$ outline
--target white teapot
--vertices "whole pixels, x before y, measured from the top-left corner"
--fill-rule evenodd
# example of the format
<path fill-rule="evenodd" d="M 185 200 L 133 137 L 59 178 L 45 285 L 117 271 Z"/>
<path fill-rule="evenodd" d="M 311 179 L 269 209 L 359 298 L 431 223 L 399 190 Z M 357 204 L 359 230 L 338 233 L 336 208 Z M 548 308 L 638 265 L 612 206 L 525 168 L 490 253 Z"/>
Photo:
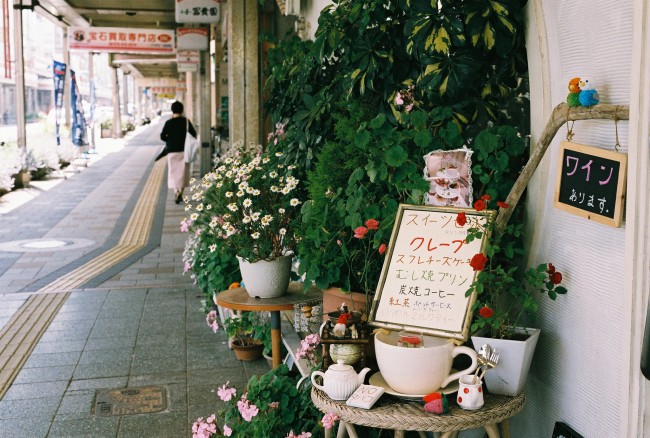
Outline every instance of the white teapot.
<path fill-rule="evenodd" d="M 311 381 L 315 387 L 323 391 L 333 400 L 347 400 L 362 383 L 370 368 L 365 367 L 358 375 L 354 370 L 352 366 L 345 364 L 343 360 L 339 359 L 337 364 L 331 365 L 325 373 L 318 371 L 313 372 L 311 376 Z M 315 379 L 318 375 L 323 377 L 323 385 L 316 383 Z"/>

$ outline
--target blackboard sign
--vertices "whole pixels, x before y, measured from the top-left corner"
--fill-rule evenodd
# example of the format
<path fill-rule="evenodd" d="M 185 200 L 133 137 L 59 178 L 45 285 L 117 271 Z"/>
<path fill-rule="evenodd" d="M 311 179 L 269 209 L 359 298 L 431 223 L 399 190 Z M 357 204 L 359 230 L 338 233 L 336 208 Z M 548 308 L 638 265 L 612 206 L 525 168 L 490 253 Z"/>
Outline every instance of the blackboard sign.
<path fill-rule="evenodd" d="M 442 207 L 407 205 L 403 204 L 399 206 L 386 258 L 383 266 L 378 289 L 375 295 L 368 322 L 375 326 L 396 330 L 406 329 L 466 341 L 472 314 L 471 308 L 476 299 L 475 291 L 470 297 L 464 296 L 477 274 L 469 264 L 473 256 L 483 251 L 484 240 L 476 239 L 469 243 L 465 242 L 468 229 L 479 224 L 485 224 L 488 217 L 494 215 L 494 211 L 478 212 L 474 210 Z M 463 226 L 455 220 L 460 212 L 465 214 L 467 221 Z"/>
<path fill-rule="evenodd" d="M 611 226 L 619 227 L 622 220 L 627 170 L 627 154 L 602 149 L 569 142 L 562 142 L 560 149 L 560 162 L 557 175 L 555 199 L 554 203 L 556 208 Z"/>

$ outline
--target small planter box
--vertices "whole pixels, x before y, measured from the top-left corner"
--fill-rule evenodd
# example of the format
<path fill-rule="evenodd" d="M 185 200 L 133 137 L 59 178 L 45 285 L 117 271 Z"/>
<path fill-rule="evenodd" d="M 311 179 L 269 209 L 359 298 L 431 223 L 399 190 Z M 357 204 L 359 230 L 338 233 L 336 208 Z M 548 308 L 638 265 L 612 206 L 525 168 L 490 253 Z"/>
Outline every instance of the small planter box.
<path fill-rule="evenodd" d="M 30 182 L 31 180 L 31 172 L 22 170 L 13 176 L 14 180 L 14 187 L 15 189 L 26 188 Z"/>
<path fill-rule="evenodd" d="M 112 136 L 112 129 L 101 128 L 101 138 L 111 138 Z"/>

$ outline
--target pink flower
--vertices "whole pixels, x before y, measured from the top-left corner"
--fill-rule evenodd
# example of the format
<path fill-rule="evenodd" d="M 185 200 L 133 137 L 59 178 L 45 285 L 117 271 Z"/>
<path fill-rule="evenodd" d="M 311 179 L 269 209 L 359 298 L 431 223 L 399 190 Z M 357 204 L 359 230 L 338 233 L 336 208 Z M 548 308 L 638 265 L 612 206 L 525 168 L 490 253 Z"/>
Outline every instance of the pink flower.
<path fill-rule="evenodd" d="M 191 225 L 193 221 L 190 219 L 186 219 L 181 222 L 180 232 L 188 232 Z"/>
<path fill-rule="evenodd" d="M 331 412 L 325 414 L 321 421 L 325 429 L 332 429 L 332 426 L 333 428 L 335 422 L 339 420 L 339 418 L 335 413 Z"/>
<path fill-rule="evenodd" d="M 191 269 L 191 264 L 189 262 L 185 262 L 184 264 L 183 271 L 184 273 L 190 271 Z"/>
<path fill-rule="evenodd" d="M 293 430 L 291 430 L 285 438 L 309 438 L 313 435 L 309 432 L 303 432 L 298 435 L 294 434 Z"/>
<path fill-rule="evenodd" d="M 369 229 L 367 230 L 375 230 L 379 229 L 380 222 L 375 219 L 369 219 L 365 222 L 365 226 Z"/>
<path fill-rule="evenodd" d="M 400 92 L 398 92 L 395 97 L 395 104 L 398 105 L 403 105 L 404 103 L 404 101 Z"/>
<path fill-rule="evenodd" d="M 224 436 L 229 437 L 232 435 L 232 429 L 225 424 L 223 426 L 223 432 Z"/>
<path fill-rule="evenodd" d="M 210 311 L 206 317 L 206 322 L 208 326 L 212 329 L 214 333 L 217 333 L 219 327 L 218 322 L 217 313 L 214 309 L 213 311 Z"/>
<path fill-rule="evenodd" d="M 274 409 L 278 408 L 279 406 L 279 402 L 271 402 L 269 403 L 268 404 L 269 408 Z"/>
<path fill-rule="evenodd" d="M 412 103 L 410 104 L 408 104 L 405 109 L 407 113 L 411 111 L 413 108 L 414 104 Z"/>
<path fill-rule="evenodd" d="M 217 433 L 216 419 L 216 415 L 214 413 L 204 421 L 203 417 L 199 417 L 192 426 L 193 438 L 210 438 Z"/>
<path fill-rule="evenodd" d="M 361 227 L 357 227 L 354 231 L 354 237 L 359 239 L 363 239 L 368 231 L 368 228 L 367 228 L 363 226 L 359 226 Z"/>
<path fill-rule="evenodd" d="M 250 403 L 249 401 L 242 398 L 242 399 L 237 402 L 238 409 L 242 417 L 245 421 L 249 422 L 260 412 L 256 405 Z"/>
<path fill-rule="evenodd" d="M 380 255 L 384 254 L 387 248 L 387 245 L 384 243 L 383 243 L 379 246 L 378 251 Z"/>
<path fill-rule="evenodd" d="M 227 386 L 229 382 L 228 382 L 222 386 L 218 389 L 218 395 L 222 401 L 227 402 L 231 400 L 236 394 L 236 389 L 234 388 L 228 388 Z"/>

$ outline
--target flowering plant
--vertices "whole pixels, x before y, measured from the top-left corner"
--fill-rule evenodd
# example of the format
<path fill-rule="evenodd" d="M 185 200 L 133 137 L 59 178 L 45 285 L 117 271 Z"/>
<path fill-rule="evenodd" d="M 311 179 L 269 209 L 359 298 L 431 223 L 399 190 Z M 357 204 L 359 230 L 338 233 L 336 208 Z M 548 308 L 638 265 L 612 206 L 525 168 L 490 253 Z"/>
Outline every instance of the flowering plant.
<path fill-rule="evenodd" d="M 320 336 L 317 334 L 308 334 L 305 338 L 301 340 L 301 345 L 295 353 L 295 357 L 298 359 L 305 359 L 309 366 L 313 368 L 317 366 L 320 362 L 320 357 L 318 353 L 318 347 L 320 343 Z"/>
<path fill-rule="evenodd" d="M 524 315 L 534 316 L 538 309 L 537 294 L 548 295 L 551 300 L 555 300 L 558 295 L 567 293 L 567 289 L 560 285 L 563 275 L 550 263 L 543 263 L 522 272 L 514 261 L 514 250 L 504 240 L 504 234 L 494 234 L 495 216 L 494 212 L 487 212 L 488 205 L 492 202 L 490 195 L 484 195 L 474 203 L 474 209 L 479 212 L 485 212 L 486 221 L 475 221 L 469 226 L 466 243 L 487 236 L 487 241 L 482 251 L 471 258 L 470 265 L 478 273 L 466 293 L 468 297 L 476 290 L 477 298 L 473 308 L 476 314 L 471 327 L 472 333 L 487 327 L 491 336 L 506 339 L 513 339 L 515 327 L 521 324 Z M 458 225 L 465 226 L 468 221 L 466 214 L 462 212 L 457 215 L 456 221 Z M 506 203 L 498 201 L 495 206 L 500 209 L 510 208 Z M 521 224 L 510 230 L 515 235 L 520 235 Z"/>
<path fill-rule="evenodd" d="M 205 175 L 200 186 L 194 187 L 190 202 L 186 203 L 186 211 L 192 211 L 189 220 L 189 229 L 201 235 L 203 241 L 211 241 L 207 248 L 212 252 L 218 247 L 237 255 L 250 262 L 262 260 L 271 260 L 295 251 L 296 237 L 294 231 L 299 213 L 299 205 L 303 202 L 298 198 L 299 180 L 291 175 L 295 166 L 282 164 L 277 159 L 283 155 L 279 151 L 273 155 L 263 154 L 252 157 L 228 157 L 212 172 Z"/>
<path fill-rule="evenodd" d="M 323 430 L 320 426 L 320 413 L 311 402 L 311 388 L 307 387 L 296 388 L 297 378 L 290 376 L 287 366 L 283 364 L 261 376 L 253 376 L 249 381 L 245 390 L 241 393 L 227 382 L 216 391 L 220 400 L 225 403 L 225 407 L 217 414 L 213 414 L 206 419 L 198 418 L 192 429 L 194 438 L 210 438 L 219 436 L 232 437 L 275 437 L 298 438 L 316 438 L 323 435 Z M 326 415 L 322 420 L 323 426 L 330 428 L 336 419 Z"/>

